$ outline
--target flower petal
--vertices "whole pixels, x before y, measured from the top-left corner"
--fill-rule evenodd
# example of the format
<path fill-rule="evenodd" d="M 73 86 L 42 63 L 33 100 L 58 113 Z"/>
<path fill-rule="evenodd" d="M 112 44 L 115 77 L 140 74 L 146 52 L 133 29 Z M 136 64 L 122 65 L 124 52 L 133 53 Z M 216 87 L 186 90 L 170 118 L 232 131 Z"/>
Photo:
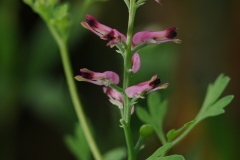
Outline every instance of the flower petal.
<path fill-rule="evenodd" d="M 125 91 L 125 92 L 129 98 L 133 98 L 135 97 L 142 96 L 142 94 L 149 93 L 156 90 L 161 89 L 167 86 L 165 85 L 160 86 L 155 89 L 155 87 L 159 85 L 160 83 L 160 79 L 159 79 L 157 74 L 153 76 L 149 81 L 143 82 L 133 86 L 128 87 Z"/>
<path fill-rule="evenodd" d="M 150 92 L 156 91 L 162 89 L 166 89 L 168 87 L 169 83 L 165 83 L 161 85 L 148 91 L 147 94 L 152 93 Z"/>
<path fill-rule="evenodd" d="M 121 33 L 115 29 L 109 27 L 103 24 L 99 23 L 97 19 L 94 17 L 90 15 L 86 15 L 86 22 L 81 22 L 81 25 L 85 28 L 89 30 L 101 38 L 101 39 L 106 40 L 108 41 L 107 46 L 113 47 L 114 46 L 117 44 L 121 43 L 126 41 L 126 37 Z"/>
<path fill-rule="evenodd" d="M 89 70 L 85 68 L 81 69 L 80 70 L 81 75 L 76 76 L 75 79 L 77 79 L 79 81 L 84 81 L 99 85 L 103 85 L 107 86 L 111 84 L 111 83 L 118 84 L 119 82 L 119 76 L 114 72 L 110 71 L 106 71 L 102 73 L 98 72 L 94 72 Z"/>
<path fill-rule="evenodd" d="M 174 38 L 177 36 L 176 27 L 171 27 L 167 29 L 168 30 L 154 32 L 150 31 L 143 31 L 136 33 L 133 37 L 133 43 L 136 44 L 146 43 L 147 44 L 160 44 L 166 42 L 174 42 L 179 43 L 181 40 Z"/>
<path fill-rule="evenodd" d="M 138 53 L 136 52 L 132 57 L 131 61 L 132 59 L 132 72 L 135 73 L 140 69 L 141 63 L 140 57 Z"/>

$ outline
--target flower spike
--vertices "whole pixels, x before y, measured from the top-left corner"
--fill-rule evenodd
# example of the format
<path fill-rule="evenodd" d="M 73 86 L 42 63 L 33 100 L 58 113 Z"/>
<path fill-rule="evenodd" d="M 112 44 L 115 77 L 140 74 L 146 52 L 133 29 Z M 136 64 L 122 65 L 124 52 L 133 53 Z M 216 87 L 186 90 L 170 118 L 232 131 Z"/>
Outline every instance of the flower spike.
<path fill-rule="evenodd" d="M 94 17 L 90 15 L 86 15 L 86 22 L 81 22 L 81 25 L 85 28 L 89 30 L 101 38 L 101 39 L 106 40 L 108 41 L 107 46 L 113 47 L 115 45 L 126 41 L 126 37 L 121 33 L 116 30 L 109 27 L 98 22 L 98 20 Z"/>
<path fill-rule="evenodd" d="M 143 98 L 142 96 L 145 94 L 147 94 L 154 91 L 167 88 L 168 87 L 168 83 L 163 84 L 159 86 L 157 86 L 161 83 L 160 79 L 159 79 L 157 74 L 153 76 L 149 81 L 143 82 L 133 86 L 128 87 L 125 91 L 125 92 L 129 98 L 135 98 L 133 97 Z"/>
<path fill-rule="evenodd" d="M 85 68 L 84 69 L 80 69 L 80 74 L 82 75 L 79 75 L 75 76 L 75 79 L 79 81 L 84 81 L 98 85 L 101 85 L 108 86 L 113 83 L 114 84 L 118 84 L 119 82 L 119 76 L 114 72 L 110 71 L 106 71 L 102 73 L 98 72 L 94 72 L 89 70 Z"/>
<path fill-rule="evenodd" d="M 148 31 L 143 31 L 136 33 L 133 37 L 133 43 L 136 44 L 143 44 L 141 43 L 150 44 L 160 44 L 166 42 L 172 42 L 179 43 L 182 41 L 179 39 L 174 38 L 177 36 L 176 27 L 171 27 L 166 30 L 156 32 Z"/>

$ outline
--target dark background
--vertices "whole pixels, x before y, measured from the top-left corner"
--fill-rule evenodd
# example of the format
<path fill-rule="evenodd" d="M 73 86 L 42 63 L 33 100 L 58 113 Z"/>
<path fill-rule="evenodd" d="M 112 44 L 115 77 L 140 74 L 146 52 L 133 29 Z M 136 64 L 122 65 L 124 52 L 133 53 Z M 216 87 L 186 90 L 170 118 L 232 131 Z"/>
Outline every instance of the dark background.
<path fill-rule="evenodd" d="M 240 2 L 233 0 L 203 0 L 199 1 L 183 0 L 162 0 L 162 7 L 152 0 L 148 0 L 146 4 L 139 8 L 136 16 L 134 33 L 144 29 L 155 30 L 163 30 L 171 26 L 178 26 L 178 37 L 182 40 L 182 44 L 167 43 L 156 46 L 150 46 L 140 51 L 142 63 L 141 70 L 132 77 L 132 84 L 148 80 L 153 74 L 158 73 L 163 82 L 170 82 L 168 90 L 159 91 L 169 102 L 169 108 L 164 127 L 165 133 L 173 128 L 178 128 L 195 117 L 201 106 L 208 84 L 214 81 L 219 74 L 223 73 L 231 78 L 230 83 L 223 95 L 233 94 L 235 97 L 233 101 L 226 109 L 226 114 L 205 120 L 193 130 L 187 138 L 171 150 L 171 154 L 182 154 L 188 160 L 222 160 L 237 159 L 240 146 L 239 135 L 239 124 L 240 118 L 239 113 L 240 80 L 239 73 L 240 47 L 239 43 L 240 31 L 239 10 Z M 72 134 L 77 120 L 69 95 L 59 53 L 57 46 L 42 20 L 26 5 L 22 1 L 14 0 L 1 0 L 0 5 L 0 159 L 7 160 L 30 160 L 75 159 L 63 142 L 63 137 L 67 134 Z M 95 131 L 94 135 L 102 153 L 118 146 L 125 146 L 123 131 L 119 126 L 119 115 L 117 107 L 110 105 L 107 96 L 103 94 L 101 87 L 83 82 L 76 82 L 86 114 Z M 76 76 L 81 68 L 87 68 L 91 70 L 102 72 L 106 70 L 116 71 L 122 78 L 122 57 L 113 50 L 106 46 L 105 42 L 78 24 L 69 43 L 73 70 Z M 116 29 L 125 34 L 127 27 L 127 10 L 123 1 L 117 0 L 110 0 L 104 3 L 97 2 L 87 9 L 87 13 L 93 15 L 101 22 Z M 148 141 L 144 150 L 140 154 L 139 159 L 144 159 L 160 146 L 160 143 L 154 135 Z M 141 123 L 134 113 L 132 120 L 132 130 L 136 142 L 138 135 L 138 129 Z M 74 15 L 83 1 L 69 0 L 71 15 L 74 19 Z M 139 102 L 144 106 L 145 100 Z"/>

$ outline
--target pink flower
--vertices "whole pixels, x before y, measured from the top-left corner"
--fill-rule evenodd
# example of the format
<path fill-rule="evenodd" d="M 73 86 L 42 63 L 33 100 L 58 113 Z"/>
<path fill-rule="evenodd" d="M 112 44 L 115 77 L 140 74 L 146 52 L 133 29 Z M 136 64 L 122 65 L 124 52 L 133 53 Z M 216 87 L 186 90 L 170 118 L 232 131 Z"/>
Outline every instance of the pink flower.
<path fill-rule="evenodd" d="M 81 22 L 82 26 L 87 29 L 91 31 L 95 34 L 99 36 L 101 39 L 106 40 L 108 41 L 107 46 L 113 47 L 115 45 L 120 43 L 124 41 L 124 42 L 126 41 L 126 37 L 121 33 L 116 30 L 109 27 L 98 22 L 96 18 L 90 15 L 86 15 L 86 22 Z"/>
<path fill-rule="evenodd" d="M 132 59 L 132 69 L 131 69 L 133 73 L 135 73 L 140 69 L 141 63 L 139 54 L 136 52 L 132 57 L 131 61 Z"/>
<path fill-rule="evenodd" d="M 160 44 L 166 42 L 172 42 L 179 43 L 182 41 L 179 39 L 175 39 L 176 35 L 177 37 L 176 27 L 170 27 L 169 29 L 162 31 L 155 32 L 149 31 L 143 31 L 136 33 L 133 37 L 133 43 L 135 44 L 139 44 L 143 43 L 148 44 Z"/>
<path fill-rule="evenodd" d="M 160 0 L 154 0 L 158 3 L 161 4 Z"/>
<path fill-rule="evenodd" d="M 98 85 L 103 85 L 108 86 L 113 83 L 116 84 L 120 83 L 119 82 L 119 76 L 114 72 L 110 71 L 106 71 L 102 73 L 96 72 L 91 71 L 85 68 L 84 69 L 80 69 L 80 71 L 81 75 L 74 76 L 76 77 L 74 78 L 79 81 L 84 81 Z"/>
<path fill-rule="evenodd" d="M 142 95 L 147 94 L 154 91 L 167 88 L 168 84 L 169 83 L 165 83 L 161 85 L 158 85 L 161 83 L 160 79 L 159 79 L 157 74 L 153 76 L 149 81 L 143 82 L 133 86 L 128 87 L 125 91 L 125 92 L 129 98 L 140 97 L 138 98 L 143 98 Z"/>
<path fill-rule="evenodd" d="M 109 98 L 109 101 L 114 105 L 118 106 L 120 108 L 118 109 L 123 109 L 124 103 L 123 99 L 122 94 L 121 94 L 112 88 L 108 87 L 103 87 L 104 94 L 105 92 Z M 134 106 L 132 106 L 131 113 L 132 115 L 134 112 Z"/>
<path fill-rule="evenodd" d="M 109 98 L 109 101 L 113 104 L 119 107 L 119 109 L 123 109 L 123 105 L 124 101 L 123 103 L 123 98 L 121 94 L 112 88 L 108 87 L 103 87 L 104 94 L 105 92 Z"/>

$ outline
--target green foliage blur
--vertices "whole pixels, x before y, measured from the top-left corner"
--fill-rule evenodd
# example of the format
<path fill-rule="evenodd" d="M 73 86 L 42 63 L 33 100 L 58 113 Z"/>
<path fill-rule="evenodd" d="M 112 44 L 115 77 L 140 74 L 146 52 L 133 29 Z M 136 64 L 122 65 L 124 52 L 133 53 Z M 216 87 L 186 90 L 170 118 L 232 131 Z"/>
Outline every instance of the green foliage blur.
<path fill-rule="evenodd" d="M 232 0 L 227 1 L 221 0 L 184 1 L 162 0 L 162 7 L 152 0 L 148 0 L 137 12 L 135 24 L 135 32 L 143 30 L 163 30 L 171 26 L 178 26 L 178 38 L 182 40 L 182 44 L 167 43 L 156 46 L 148 46 L 139 52 L 142 63 L 140 71 L 132 76 L 132 85 L 147 80 L 154 74 L 159 74 L 161 81 L 170 83 L 168 89 L 158 91 L 164 99 L 168 100 L 167 112 L 162 129 L 166 132 L 174 128 L 178 128 L 195 117 L 201 106 L 209 83 L 214 81 L 221 72 L 232 78 L 224 95 L 234 94 L 235 98 L 226 110 L 225 114 L 201 122 L 188 137 L 169 152 L 182 155 L 188 160 L 222 160 L 237 159 L 240 140 L 238 136 L 240 129 L 238 123 L 240 119 L 239 113 L 240 79 L 239 70 L 240 47 L 238 43 L 240 23 L 239 18 L 239 12 L 240 2 Z M 69 95 L 58 49 L 56 44 L 42 19 L 21 1 L 13 0 L 0 0 L 0 160 L 72 160 L 76 159 L 66 146 L 64 139 L 65 135 L 74 135 L 77 119 Z M 125 141 L 123 131 L 119 126 L 119 112 L 117 108 L 109 103 L 107 96 L 103 94 L 101 87 L 86 83 L 76 82 L 84 108 L 86 114 L 94 132 L 94 135 L 102 153 L 118 147 L 125 147 Z M 69 42 L 69 48 L 73 71 L 77 76 L 80 68 L 87 68 L 94 71 L 102 72 L 106 70 L 112 70 L 122 76 L 122 56 L 106 46 L 106 41 L 101 40 L 96 36 L 85 29 L 77 22 Z M 123 1 L 110 0 L 105 2 L 96 2 L 90 6 L 86 13 L 95 16 L 101 22 L 116 29 L 125 34 L 127 26 L 127 9 Z M 145 149 L 139 152 L 139 160 L 145 159 L 155 151 L 161 144 L 158 139 L 156 134 L 146 141 Z M 70 16 L 77 17 L 83 0 L 61 0 L 68 3 L 70 8 Z M 134 113 L 132 119 L 132 132 L 136 142 L 139 135 L 139 127 L 143 124 Z M 146 100 L 140 100 L 140 104 L 143 108 L 147 104 Z M 79 19 L 85 20 L 84 16 Z"/>

